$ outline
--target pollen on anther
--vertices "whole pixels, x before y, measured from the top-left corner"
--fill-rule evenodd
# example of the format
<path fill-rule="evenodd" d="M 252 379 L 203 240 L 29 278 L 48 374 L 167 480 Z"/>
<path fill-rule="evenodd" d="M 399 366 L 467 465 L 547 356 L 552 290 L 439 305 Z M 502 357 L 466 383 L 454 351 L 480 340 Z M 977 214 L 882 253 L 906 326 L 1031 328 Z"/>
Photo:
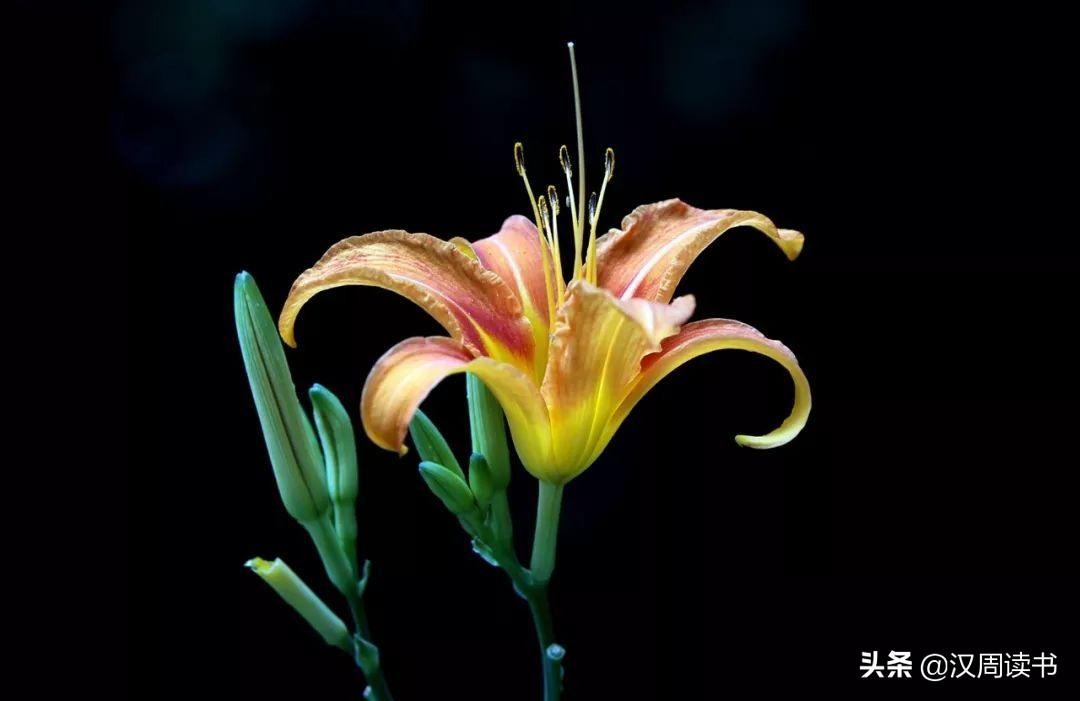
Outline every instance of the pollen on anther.
<path fill-rule="evenodd" d="M 554 216 L 558 216 L 560 213 L 560 207 L 555 186 L 549 185 L 547 189 L 547 196 L 548 200 L 551 204 Z"/>
<path fill-rule="evenodd" d="M 523 144 L 517 141 L 514 145 L 514 152 L 515 168 L 518 175 L 520 176 L 524 175 L 525 171 L 523 152 Z"/>
<path fill-rule="evenodd" d="M 605 179 L 610 181 L 613 177 L 615 162 L 615 155 L 613 149 L 609 147 L 606 149 L 605 156 Z"/>
<path fill-rule="evenodd" d="M 543 226 L 549 234 L 551 230 L 551 225 L 550 212 L 547 198 L 541 195 L 538 199 L 537 204 L 540 214 Z"/>
<path fill-rule="evenodd" d="M 572 166 L 566 145 L 561 145 L 559 151 L 559 158 L 560 164 L 567 176 L 568 177 L 572 177 Z"/>

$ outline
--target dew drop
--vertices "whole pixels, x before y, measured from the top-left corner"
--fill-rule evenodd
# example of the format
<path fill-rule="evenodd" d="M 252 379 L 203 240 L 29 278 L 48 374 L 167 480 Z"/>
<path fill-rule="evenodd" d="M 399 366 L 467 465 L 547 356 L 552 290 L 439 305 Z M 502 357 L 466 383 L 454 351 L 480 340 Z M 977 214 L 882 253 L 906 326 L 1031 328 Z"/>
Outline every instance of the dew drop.
<path fill-rule="evenodd" d="M 473 551 L 488 563 L 493 566 L 499 567 L 499 565 L 486 545 L 476 539 L 473 539 L 472 544 Z"/>

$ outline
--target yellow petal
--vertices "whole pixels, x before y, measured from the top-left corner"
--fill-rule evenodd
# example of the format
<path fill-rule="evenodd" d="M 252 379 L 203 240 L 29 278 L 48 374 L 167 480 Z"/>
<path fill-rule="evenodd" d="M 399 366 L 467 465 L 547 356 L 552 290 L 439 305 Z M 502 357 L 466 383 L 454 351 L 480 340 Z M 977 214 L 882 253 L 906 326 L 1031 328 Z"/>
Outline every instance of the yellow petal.
<path fill-rule="evenodd" d="M 620 301 L 608 292 L 579 279 L 568 287 L 566 301 L 560 309 L 553 336 L 548 365 L 541 391 L 548 406 L 551 417 L 556 462 L 546 479 L 557 484 L 567 481 L 590 465 L 595 457 L 595 444 L 630 383 L 636 378 L 642 357 L 659 350 L 662 339 L 675 333 L 693 311 L 693 297 L 681 297 L 670 305 L 637 299 Z"/>
<path fill-rule="evenodd" d="M 492 356 L 532 369 L 534 345 L 531 329 L 515 293 L 497 274 L 486 270 L 453 244 L 428 235 L 396 231 L 383 231 L 345 239 L 331 247 L 313 267 L 303 273 L 294 283 L 279 319 L 279 330 L 286 343 L 295 347 L 294 324 L 300 309 L 314 295 L 324 290 L 346 285 L 377 286 L 397 292 L 424 308 L 456 339 L 475 354 Z"/>
<path fill-rule="evenodd" d="M 758 353 L 779 362 L 790 374 L 794 382 L 795 398 L 792 412 L 777 429 L 763 436 L 738 435 L 735 440 L 741 445 L 761 449 L 778 447 L 792 440 L 805 426 L 811 407 L 811 396 L 808 381 L 791 351 L 781 343 L 767 338 L 751 326 L 732 320 L 710 319 L 686 324 L 677 334 L 665 339 L 660 351 L 646 357 L 642 362 L 639 376 L 606 427 L 599 441 L 599 449 L 603 448 L 638 401 L 664 377 L 688 361 L 706 353 L 719 350 L 738 349 Z"/>
<path fill-rule="evenodd" d="M 534 373 L 537 378 L 541 378 L 546 363 L 549 328 L 549 303 L 544 273 L 544 261 L 545 251 L 541 249 L 539 234 L 533 222 L 519 214 L 506 219 L 498 233 L 472 243 L 471 249 L 484 268 L 494 272 L 515 290 L 526 317 L 532 325 L 535 353 Z"/>
<path fill-rule="evenodd" d="M 622 299 L 634 297 L 663 302 L 669 301 L 676 287 L 690 265 L 705 248 L 727 230 L 740 226 L 751 226 L 766 234 L 792 261 L 798 256 L 803 246 L 803 235 L 796 231 L 779 229 L 765 216 L 752 211 L 730 210 L 702 210 L 673 199 L 653 204 L 640 206 L 622 220 L 622 230 L 613 229 L 597 241 L 598 284 Z"/>
<path fill-rule="evenodd" d="M 430 391 L 447 375 L 469 371 L 479 377 L 492 392 L 503 407 L 519 456 L 527 469 L 551 463 L 551 434 L 547 411 L 537 387 L 529 375 L 510 364 L 483 357 L 476 358 L 461 344 L 449 338 L 437 337 L 415 337 L 399 343 L 382 356 L 372 369 L 363 388 L 361 403 L 361 417 L 365 432 L 374 443 L 386 449 L 405 454 L 404 439 L 410 422 L 417 408 Z"/>

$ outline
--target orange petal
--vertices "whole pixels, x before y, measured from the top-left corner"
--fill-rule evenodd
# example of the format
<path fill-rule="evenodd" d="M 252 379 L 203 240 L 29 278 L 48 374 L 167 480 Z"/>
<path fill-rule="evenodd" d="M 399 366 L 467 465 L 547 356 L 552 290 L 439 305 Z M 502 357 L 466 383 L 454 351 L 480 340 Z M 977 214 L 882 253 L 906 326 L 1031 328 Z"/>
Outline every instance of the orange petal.
<path fill-rule="evenodd" d="M 324 290 L 346 285 L 377 286 L 397 292 L 424 308 L 456 339 L 475 354 L 488 355 L 532 368 L 534 342 L 531 330 L 515 293 L 497 274 L 486 270 L 452 243 L 427 235 L 395 230 L 372 233 L 343 240 L 331 247 L 315 265 L 303 273 L 294 283 L 279 319 L 279 330 L 286 343 L 295 347 L 294 324 L 300 309 L 314 295 Z"/>
<path fill-rule="evenodd" d="M 640 374 L 629 392 L 623 399 L 600 439 L 599 446 L 603 448 L 638 401 L 663 378 L 686 362 L 703 354 L 717 350 L 738 349 L 759 353 L 780 363 L 791 374 L 795 389 L 794 408 L 786 420 L 775 430 L 763 436 L 736 435 L 736 440 L 740 445 L 762 449 L 778 447 L 792 440 L 805 426 L 811 407 L 811 398 L 809 384 L 794 355 L 782 343 L 767 338 L 751 326 L 736 321 L 720 319 L 710 319 L 687 324 L 676 334 L 664 340 L 660 351 L 648 356 L 642 361 Z"/>
<path fill-rule="evenodd" d="M 510 364 L 485 357 L 476 358 L 461 344 L 449 338 L 437 337 L 406 339 L 392 348 L 378 360 L 368 377 L 362 392 L 361 417 L 365 431 L 371 440 L 381 447 L 404 454 L 406 449 L 403 443 L 410 422 L 417 408 L 430 391 L 447 375 L 469 371 L 478 376 L 493 393 L 503 408 L 519 455 L 527 469 L 550 463 L 551 441 L 550 426 L 546 408 L 537 387 L 529 375 Z"/>
<path fill-rule="evenodd" d="M 739 226 L 754 227 L 771 238 L 792 261 L 798 256 L 803 246 L 803 235 L 795 231 L 777 228 L 769 219 L 755 212 L 736 210 L 702 210 L 673 199 L 639 207 L 622 220 L 622 230 L 613 229 L 597 241 L 598 284 L 622 299 L 634 297 L 663 302 L 670 300 L 676 287 L 690 265 L 705 248 L 727 230 Z"/>
<path fill-rule="evenodd" d="M 643 357 L 660 349 L 660 341 L 675 333 L 693 311 L 693 297 L 681 297 L 670 305 L 638 299 L 619 301 L 609 292 L 578 279 L 568 286 L 566 301 L 560 309 L 552 341 L 547 370 L 541 390 L 550 411 L 557 463 L 545 478 L 557 484 L 568 480 L 591 464 L 596 440 L 637 374 Z"/>
<path fill-rule="evenodd" d="M 543 371 L 548 341 L 549 306 L 544 274 L 544 253 L 540 245 L 540 236 L 533 222 L 519 214 L 507 218 L 498 233 L 470 244 L 477 258 L 485 269 L 492 271 L 514 289 L 526 316 L 532 325 L 534 345 L 538 352 L 536 369 L 538 377 Z"/>

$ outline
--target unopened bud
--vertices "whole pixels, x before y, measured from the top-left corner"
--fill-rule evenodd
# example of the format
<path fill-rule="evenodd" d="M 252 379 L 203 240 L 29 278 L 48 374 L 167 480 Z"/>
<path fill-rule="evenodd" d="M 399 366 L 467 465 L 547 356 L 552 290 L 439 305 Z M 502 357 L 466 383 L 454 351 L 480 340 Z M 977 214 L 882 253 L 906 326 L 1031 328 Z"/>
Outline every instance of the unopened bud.
<path fill-rule="evenodd" d="M 351 635 L 343 622 L 280 558 L 271 562 L 256 557 L 244 564 L 271 586 L 278 595 L 304 618 L 323 638 L 328 644 L 337 646 L 347 651 L 352 651 Z"/>
<path fill-rule="evenodd" d="M 469 468 L 469 485 L 479 504 L 484 507 L 491 502 L 495 489 L 489 465 L 483 455 L 479 453 L 473 453 L 470 459 Z"/>
<path fill-rule="evenodd" d="M 463 479 L 443 466 L 432 462 L 425 461 L 420 463 L 419 468 L 421 475 L 430 489 L 452 513 L 460 517 L 472 516 L 476 509 L 476 504 L 472 493 Z"/>
<path fill-rule="evenodd" d="M 325 479 L 322 456 L 310 421 L 299 403 L 275 324 L 252 276 L 243 271 L 236 278 L 234 285 L 234 312 L 240 348 L 280 495 L 288 512 L 297 520 L 303 522 L 313 521 L 329 511 L 329 499 Z"/>

